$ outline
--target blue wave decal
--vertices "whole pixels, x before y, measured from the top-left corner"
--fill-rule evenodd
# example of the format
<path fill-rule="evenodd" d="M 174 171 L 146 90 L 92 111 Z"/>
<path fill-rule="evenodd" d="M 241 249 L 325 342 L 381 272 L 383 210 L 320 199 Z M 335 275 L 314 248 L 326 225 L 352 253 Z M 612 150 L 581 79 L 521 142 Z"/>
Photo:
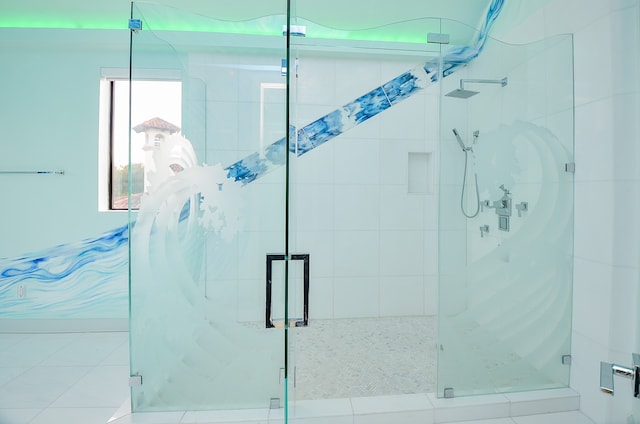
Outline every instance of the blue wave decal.
<path fill-rule="evenodd" d="M 23 318 L 49 318 L 53 315 L 58 318 L 90 318 L 126 317 L 128 309 L 128 231 L 125 225 L 96 238 L 51 248 L 33 255 L 16 259 L 0 259 L 0 317 Z M 489 7 L 483 26 L 472 46 L 452 49 L 444 55 L 442 70 L 437 61 L 430 61 L 393 79 L 298 130 L 290 127 L 290 151 L 299 156 L 303 155 L 359 124 L 366 121 L 431 84 L 465 66 L 479 55 L 483 49 L 490 31 L 504 5 L 504 0 L 494 0 Z M 285 139 L 283 138 L 268 146 L 263 152 L 254 153 L 224 169 L 226 177 L 246 185 L 285 163 Z M 17 292 L 19 285 L 24 285 L 27 296 L 19 298 Z M 188 217 L 189 207 L 184 207 L 182 213 Z"/>
<path fill-rule="evenodd" d="M 127 294 L 128 250 L 128 228 L 124 226 L 113 230 L 96 238 L 59 246 L 24 257 L 12 260 L 2 259 L 0 265 L 0 317 L 25 318 L 49 318 L 52 311 L 56 311 L 56 318 L 119 318 L 127 316 Z M 19 297 L 18 288 L 23 285 L 24 297 Z"/>

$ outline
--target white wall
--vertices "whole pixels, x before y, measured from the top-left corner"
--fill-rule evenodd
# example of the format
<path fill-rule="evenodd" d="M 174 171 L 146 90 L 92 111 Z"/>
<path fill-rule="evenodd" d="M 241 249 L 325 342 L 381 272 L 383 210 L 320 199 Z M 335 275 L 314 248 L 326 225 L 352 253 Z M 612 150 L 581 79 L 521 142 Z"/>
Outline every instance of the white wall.
<path fill-rule="evenodd" d="M 508 22 L 498 23 L 497 36 L 515 42 L 525 42 L 560 33 L 574 32 L 575 59 L 576 181 L 574 300 L 573 320 L 571 386 L 581 393 L 581 409 L 599 424 L 627 423 L 628 417 L 635 411 L 635 422 L 639 422 L 637 399 L 633 399 L 629 382 L 616 376 L 616 395 L 612 397 L 599 392 L 599 362 L 606 361 L 631 366 L 631 353 L 640 351 L 640 339 L 638 326 L 640 244 L 640 235 L 638 222 L 640 185 L 639 108 L 640 54 L 639 14 L 640 4 L 637 0 L 601 1 L 555 0 L 516 28 L 510 28 Z"/>
<path fill-rule="evenodd" d="M 437 193 L 433 190 L 421 193 L 410 193 L 408 172 L 409 152 L 430 153 L 429 173 L 435 178 L 439 118 L 436 86 L 430 90 L 414 95 L 328 143 L 298 159 L 293 177 L 302 179 L 293 192 L 295 223 L 294 245 L 297 249 L 318 251 L 316 263 L 326 265 L 324 269 L 316 267 L 317 285 L 312 288 L 314 309 L 311 313 L 320 318 L 343 318 L 434 314 L 436 306 L 437 242 Z M 366 59 L 355 57 L 330 58 L 301 58 L 297 101 L 301 108 L 300 124 L 305 125 L 314 113 L 324 108 L 334 110 L 424 62 L 423 58 L 398 60 L 381 58 Z M 323 240 L 320 245 L 310 246 L 313 240 Z M 314 199 L 315 194 L 321 194 L 322 199 Z M 309 163 L 319 161 L 310 168 Z"/>
<path fill-rule="evenodd" d="M 124 31 L 40 30 L 35 29 L 1 29 L 0 50 L 3 66 L 0 72 L 0 114 L 2 121 L 2 142 L 0 146 L 0 170 L 64 170 L 64 176 L 3 175 L 0 190 L 3 206 L 0 210 L 0 257 L 7 258 L 98 235 L 102 232 L 126 223 L 126 213 L 99 213 L 97 207 L 98 167 L 98 114 L 99 82 L 101 67 L 128 67 L 128 34 Z"/>
<path fill-rule="evenodd" d="M 128 35 L 126 31 L 95 31 L 4 28 L 0 30 L 0 56 L 3 64 L 0 74 L 0 113 L 3 133 L 0 145 L 0 171 L 64 171 L 64 175 L 1 175 L 0 192 L 3 206 L 0 210 L 0 269 L 18 269 L 2 275 L 2 308 L 0 326 L 3 330 L 120 328 L 127 317 L 126 235 L 119 233 L 117 243 L 104 234 L 127 225 L 127 212 L 98 212 L 98 137 L 100 78 L 102 67 L 128 67 Z M 18 295 L 18 283 L 23 287 L 24 298 Z M 105 258 L 100 267 L 92 265 Z M 110 253 L 104 252 L 102 248 L 112 249 Z"/>
<path fill-rule="evenodd" d="M 291 253 L 310 253 L 310 318 L 318 319 L 429 315 L 436 314 L 437 292 L 437 194 L 435 182 L 439 131 L 438 88 L 435 84 L 300 157 L 291 157 Z M 260 84 L 284 84 L 279 69 L 260 72 L 279 64 L 279 55 L 224 54 L 196 55 L 192 59 L 193 71 L 206 83 L 208 96 L 208 163 L 226 166 L 260 149 Z M 298 75 L 293 81 L 292 121 L 301 128 L 425 62 L 425 57 L 368 57 L 354 49 L 354 54 L 333 57 L 306 52 L 298 59 Z M 238 317 L 244 321 L 260 321 L 264 314 L 264 260 L 267 253 L 283 253 L 284 213 L 283 170 L 279 169 L 246 186 L 247 198 L 255 199 L 248 209 L 246 237 L 251 237 L 238 251 L 239 298 Z M 272 87 L 264 98 L 264 146 L 273 143 L 284 136 L 284 91 Z M 425 153 L 425 172 L 432 182 L 419 193 L 409 193 L 409 153 Z M 230 278 L 228 274 L 211 276 L 221 279 Z M 274 285 L 282 279 L 274 274 Z M 302 271 L 293 265 L 299 278 Z M 249 62 L 252 67 L 238 65 Z"/>
<path fill-rule="evenodd" d="M 293 250 L 311 254 L 312 293 L 311 318 L 342 318 L 434 314 L 436 309 L 437 219 L 436 167 L 439 113 L 436 89 L 416 95 L 292 163 Z M 2 143 L 1 169 L 31 170 L 64 169 L 65 176 L 3 176 L 2 196 L 16 206 L 2 209 L 0 256 L 10 260 L 45 249 L 55 260 L 56 246 L 77 242 L 126 224 L 126 212 L 98 212 L 98 134 L 100 77 L 102 68 L 128 68 L 128 31 L 3 29 L 0 50 L 7 59 L 0 78 L 3 96 L 0 104 L 7 143 Z M 197 97 L 207 92 L 208 144 L 203 148 L 202 134 L 191 128 L 200 163 L 229 165 L 259 150 L 260 83 L 284 83 L 278 67 L 281 56 L 216 55 L 220 67 L 207 67 L 208 59 L 197 55 L 190 57 L 192 67 L 206 65 L 197 87 L 189 86 Z M 297 126 L 305 125 L 424 62 L 425 57 L 403 58 L 319 58 L 309 54 L 301 60 L 294 110 Z M 233 261 L 236 271 L 217 274 L 213 278 L 240 280 L 238 314 L 241 320 L 262 320 L 264 312 L 264 255 L 283 251 L 282 172 L 277 171 L 250 185 L 276 187 L 270 194 L 252 188 L 249 250 L 240 249 Z M 430 154 L 428 168 L 432 184 L 423 193 L 408 193 L 410 152 Z M 280 96 L 267 97 L 266 120 L 265 146 L 282 137 L 282 92 Z M 136 56 L 137 67 L 159 67 L 157 58 Z M 53 281 L 48 284 L 46 296 L 65 297 Z M 261 73 L 243 65 L 261 64 L 277 70 Z M 126 274 L 118 277 L 122 293 L 126 294 Z M 185 112 L 196 110 L 196 118 L 202 105 L 186 105 Z M 29 300 L 42 294 L 26 287 Z"/>

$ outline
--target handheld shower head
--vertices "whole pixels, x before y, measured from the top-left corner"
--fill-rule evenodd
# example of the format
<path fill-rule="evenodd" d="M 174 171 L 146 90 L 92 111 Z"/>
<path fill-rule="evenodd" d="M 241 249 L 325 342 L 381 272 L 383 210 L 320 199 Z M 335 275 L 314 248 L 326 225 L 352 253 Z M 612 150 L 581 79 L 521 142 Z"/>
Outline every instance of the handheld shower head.
<path fill-rule="evenodd" d="M 475 174 L 475 193 L 476 203 L 475 212 L 467 212 L 465 209 L 465 192 L 467 184 L 467 172 L 469 160 L 469 152 L 473 153 L 473 147 L 466 147 L 464 142 L 458 133 L 457 129 L 453 128 L 452 131 L 455 136 L 457 141 L 464 153 L 464 169 L 462 187 L 460 199 L 460 207 L 463 214 L 466 218 L 474 218 L 480 213 L 480 199 L 479 195 L 477 174 Z M 479 131 L 474 131 L 474 142 L 479 134 Z"/>
<path fill-rule="evenodd" d="M 456 138 L 458 143 L 464 152 L 465 151 L 466 151 L 470 149 L 471 148 L 467 148 L 464 143 L 456 129 L 452 129 L 453 133 L 454 134 Z"/>

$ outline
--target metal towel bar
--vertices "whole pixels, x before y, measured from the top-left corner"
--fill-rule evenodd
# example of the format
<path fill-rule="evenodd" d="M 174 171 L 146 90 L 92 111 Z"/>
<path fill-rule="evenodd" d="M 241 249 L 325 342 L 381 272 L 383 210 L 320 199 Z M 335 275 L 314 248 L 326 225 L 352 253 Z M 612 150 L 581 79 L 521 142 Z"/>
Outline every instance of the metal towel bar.
<path fill-rule="evenodd" d="M 47 174 L 64 175 L 64 170 L 60 170 L 56 171 L 0 171 L 0 174 L 9 175 L 29 174 L 33 174 L 40 175 Z"/>

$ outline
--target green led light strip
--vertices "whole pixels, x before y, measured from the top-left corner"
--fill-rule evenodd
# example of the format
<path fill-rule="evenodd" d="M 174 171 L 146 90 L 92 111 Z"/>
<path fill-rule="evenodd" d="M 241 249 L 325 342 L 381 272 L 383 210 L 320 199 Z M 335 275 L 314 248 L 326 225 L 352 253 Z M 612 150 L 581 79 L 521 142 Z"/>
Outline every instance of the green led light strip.
<path fill-rule="evenodd" d="M 101 20 L 79 22 L 61 19 L 43 18 L 4 19 L 0 17 L 0 28 L 17 28 L 40 29 L 91 29 L 102 30 L 123 29 L 127 29 L 127 25 L 126 18 L 124 24 L 121 20 L 115 21 L 99 21 Z"/>
<path fill-rule="evenodd" d="M 307 38 L 317 39 L 354 40 L 411 43 L 426 43 L 426 32 L 439 32 L 439 19 L 425 19 L 403 22 L 371 29 L 357 30 L 344 30 L 327 27 L 299 18 L 295 25 L 307 25 Z M 265 36 L 282 36 L 283 16 L 269 16 L 247 21 L 236 22 L 207 19 L 197 15 L 195 19 L 185 19 L 181 16 L 177 19 L 151 19 L 154 23 L 151 28 L 155 31 L 175 31 L 250 35 Z M 87 20 L 81 21 L 58 18 L 20 19 L 0 18 L 0 28 L 62 29 L 109 30 L 127 30 L 127 19 L 115 21 L 111 20 Z M 143 17 L 144 29 L 149 30 L 148 24 Z"/>

